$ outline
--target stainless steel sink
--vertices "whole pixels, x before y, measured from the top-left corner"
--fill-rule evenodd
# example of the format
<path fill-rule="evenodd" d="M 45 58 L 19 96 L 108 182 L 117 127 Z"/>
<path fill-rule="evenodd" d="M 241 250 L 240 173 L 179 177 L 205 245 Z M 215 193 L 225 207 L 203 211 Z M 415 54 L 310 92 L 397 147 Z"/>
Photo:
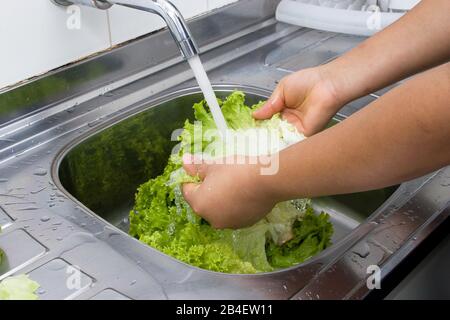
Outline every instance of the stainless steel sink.
<path fill-rule="evenodd" d="M 106 125 L 106 128 L 92 132 L 72 142 L 62 154 L 58 169 L 60 182 L 68 194 L 106 221 L 124 232 L 128 232 L 128 215 L 133 206 L 135 193 L 139 185 L 161 174 L 176 143 L 172 133 L 182 128 L 186 119 L 193 120 L 193 104 L 201 101 L 203 97 L 198 88 L 192 88 L 171 94 L 165 99 L 154 105 L 144 106 L 145 110 L 133 115 L 117 119 Z M 393 194 L 397 187 L 361 193 L 313 199 L 313 205 L 317 212 L 324 211 L 330 215 L 335 231 L 332 241 L 336 243 L 364 221 Z M 216 93 L 219 98 L 226 98 L 234 88 L 246 92 L 246 104 L 251 105 L 267 99 L 267 91 L 249 87 L 225 86 L 216 87 Z M 342 119 L 339 115 L 330 125 L 334 124 Z"/>
<path fill-rule="evenodd" d="M 127 218 L 137 186 L 160 173 L 166 162 L 172 146 L 170 135 L 175 128 L 180 128 L 184 119 L 192 117 L 192 104 L 201 98 L 188 65 L 182 61 L 168 31 L 162 31 L 85 61 L 77 63 L 0 94 L 0 182 L 0 246 L 8 257 L 0 267 L 0 280 L 12 274 L 25 273 L 41 284 L 40 299 L 271 299 L 363 299 L 374 291 L 366 285 L 369 270 L 377 266 L 381 272 L 382 289 L 386 279 L 443 225 L 450 213 L 450 167 L 395 187 L 362 194 L 314 199 L 315 208 L 330 213 L 335 227 L 334 245 L 299 266 L 275 272 L 255 275 L 234 275 L 211 272 L 184 264 L 138 241 L 127 234 Z M 245 90 L 248 100 L 257 101 L 267 96 L 283 76 L 298 69 L 318 65 L 338 56 L 364 39 L 295 27 L 276 22 L 274 15 L 278 0 L 247 0 L 238 2 L 192 21 L 190 27 L 200 46 L 206 69 L 220 96 L 226 95 L 234 88 Z M 336 122 L 352 114 L 377 98 L 383 91 L 364 97 L 345 106 Z M 73 270 L 79 270 L 80 287 L 68 288 L 66 284 Z"/>

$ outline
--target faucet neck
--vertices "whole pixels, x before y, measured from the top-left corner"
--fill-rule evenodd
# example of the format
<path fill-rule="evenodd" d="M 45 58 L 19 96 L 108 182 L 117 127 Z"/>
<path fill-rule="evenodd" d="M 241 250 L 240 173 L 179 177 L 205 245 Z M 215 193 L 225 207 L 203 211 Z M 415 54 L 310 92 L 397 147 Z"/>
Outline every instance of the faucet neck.
<path fill-rule="evenodd" d="M 191 34 L 183 17 L 177 8 L 170 2 L 166 0 L 50 0 L 59 5 L 68 6 L 74 4 L 84 5 L 100 9 L 109 9 L 114 4 L 152 13 L 159 15 L 166 23 L 171 33 L 183 56 L 187 60 L 199 54 L 199 50 L 193 39 Z"/>
<path fill-rule="evenodd" d="M 109 3 L 123 6 L 131 8 L 156 14 L 160 16 L 166 23 L 184 58 L 189 59 L 199 54 L 199 50 L 194 40 L 180 11 L 170 2 L 166 0 L 108 0 Z"/>

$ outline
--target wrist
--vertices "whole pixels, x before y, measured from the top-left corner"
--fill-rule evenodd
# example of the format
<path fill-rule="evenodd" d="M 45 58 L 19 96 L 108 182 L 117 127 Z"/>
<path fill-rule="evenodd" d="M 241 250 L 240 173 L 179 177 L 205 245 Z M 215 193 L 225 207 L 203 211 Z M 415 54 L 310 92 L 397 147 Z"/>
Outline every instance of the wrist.
<path fill-rule="evenodd" d="M 283 179 L 280 174 L 280 157 L 281 153 L 277 153 L 265 158 L 263 161 L 259 161 L 258 165 L 254 166 L 254 171 L 252 174 L 255 179 L 252 179 L 254 186 L 255 190 L 258 190 L 259 196 L 263 199 L 273 202 L 274 206 L 277 203 L 288 200 L 286 198 L 287 194 L 283 188 L 284 184 Z"/>
<path fill-rule="evenodd" d="M 349 86 L 349 82 L 345 73 L 339 65 L 333 61 L 327 64 L 320 66 L 319 70 L 321 74 L 321 85 L 325 87 L 331 94 L 335 102 L 334 106 L 335 106 L 337 110 L 332 110 L 336 112 L 342 107 L 346 104 L 353 100 L 356 93 L 348 89 L 353 86 Z"/>

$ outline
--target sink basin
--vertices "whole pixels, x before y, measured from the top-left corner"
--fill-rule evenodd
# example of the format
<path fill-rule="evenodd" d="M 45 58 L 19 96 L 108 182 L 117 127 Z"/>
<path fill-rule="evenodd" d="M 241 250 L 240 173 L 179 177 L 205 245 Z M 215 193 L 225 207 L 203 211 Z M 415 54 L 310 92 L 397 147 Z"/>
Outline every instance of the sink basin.
<path fill-rule="evenodd" d="M 60 157 L 58 175 L 61 185 L 69 195 L 107 222 L 123 231 L 128 233 L 128 215 L 134 204 L 134 196 L 139 185 L 162 173 L 171 152 L 177 141 L 171 138 L 174 131 L 182 127 L 186 119 L 193 120 L 193 104 L 204 98 L 197 87 L 175 93 L 154 103 L 150 103 L 139 108 L 134 114 L 115 119 L 99 128 L 94 128 L 87 134 L 72 143 L 65 149 Z M 369 192 L 313 199 L 314 208 L 318 211 L 323 210 L 329 214 L 335 230 L 332 241 L 336 243 L 364 221 L 391 196 L 397 187 L 393 187 Z M 215 88 L 218 98 L 224 98 L 235 88 L 246 92 L 247 105 L 251 105 L 267 98 L 268 92 L 256 88 L 223 86 Z M 342 120 L 338 115 L 330 125 Z"/>

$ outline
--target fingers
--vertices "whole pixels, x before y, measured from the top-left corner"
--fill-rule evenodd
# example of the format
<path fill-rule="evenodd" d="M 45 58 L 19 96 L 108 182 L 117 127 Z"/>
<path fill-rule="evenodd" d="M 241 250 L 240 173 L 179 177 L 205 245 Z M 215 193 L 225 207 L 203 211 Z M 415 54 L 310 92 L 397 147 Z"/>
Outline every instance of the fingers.
<path fill-rule="evenodd" d="M 185 183 L 187 184 L 183 184 L 182 189 L 183 195 L 185 199 L 189 205 L 195 213 L 200 214 L 201 211 L 199 207 L 199 203 L 201 202 L 201 194 L 200 190 L 201 186 L 200 184 L 192 183 Z"/>
<path fill-rule="evenodd" d="M 206 164 L 198 158 L 193 155 L 189 154 L 185 154 L 184 156 L 183 154 L 183 167 L 188 174 L 192 176 L 199 176 L 200 180 L 204 180 L 207 170 L 207 164 Z"/>
<path fill-rule="evenodd" d="M 189 204 L 193 207 L 192 204 L 195 203 L 198 196 L 198 191 L 200 187 L 200 184 L 192 183 L 185 183 L 187 184 L 183 184 L 182 189 L 184 197 Z"/>
<path fill-rule="evenodd" d="M 282 111 L 285 107 L 285 104 L 283 91 L 284 89 L 283 82 L 281 82 L 275 90 L 270 98 L 261 108 L 257 110 L 253 113 L 253 118 L 261 120 L 272 118 L 271 117 L 275 114 Z"/>
<path fill-rule="evenodd" d="M 228 227 L 230 223 L 225 223 L 221 217 L 217 215 L 215 210 L 213 211 L 208 210 L 208 203 L 205 199 L 205 192 L 202 188 L 202 184 L 189 183 L 183 185 L 182 189 L 184 198 L 195 213 L 210 223 L 211 226 L 216 229 L 222 229 Z"/>

